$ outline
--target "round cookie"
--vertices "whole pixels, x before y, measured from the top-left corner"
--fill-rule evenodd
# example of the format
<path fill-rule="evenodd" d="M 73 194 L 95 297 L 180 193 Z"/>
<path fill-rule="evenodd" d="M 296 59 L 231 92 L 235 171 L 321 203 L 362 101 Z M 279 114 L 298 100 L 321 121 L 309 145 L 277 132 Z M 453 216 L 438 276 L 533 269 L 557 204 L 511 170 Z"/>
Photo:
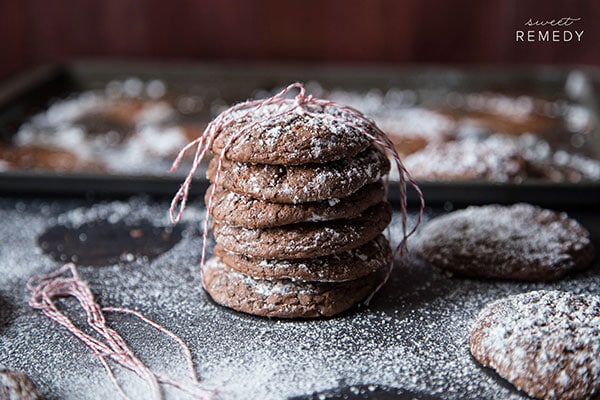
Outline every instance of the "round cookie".
<path fill-rule="evenodd" d="M 43 398 L 36 386 L 27 375 L 23 373 L 2 368 L 0 368 L 0 399 L 5 400 L 42 400 Z"/>
<path fill-rule="evenodd" d="M 302 283 L 289 280 L 270 280 L 253 278 L 233 270 L 229 268 L 217 258 L 213 257 L 207 261 L 203 269 L 202 278 L 204 287 L 215 302 L 238 311 L 260 316 L 284 318 L 307 318 L 327 316 L 338 314 L 348 309 L 371 293 L 383 279 L 385 271 L 378 271 L 365 277 L 350 281 L 333 283 Z"/>
<path fill-rule="evenodd" d="M 386 227 L 391 220 L 392 213 L 390 204 L 386 202 L 382 202 L 369 208 L 357 218 L 332 221 L 328 222 L 309 222 L 264 229 L 253 229 L 234 226 L 215 222 L 213 226 L 213 233 L 218 244 L 229 251 L 255 257 L 271 259 L 290 259 L 311 258 L 340 253 L 361 246 L 377 237 Z"/>
<path fill-rule="evenodd" d="M 404 163 L 414 178 L 425 180 L 475 180 L 480 179 L 498 182 L 521 181 L 526 177 L 526 162 L 521 154 L 521 150 L 514 140 L 498 136 L 492 136 L 483 140 L 477 138 L 431 144 L 421 150 L 406 157 Z"/>
<path fill-rule="evenodd" d="M 232 269 L 255 278 L 272 279 L 292 279 L 296 281 L 315 282 L 342 282 L 360 278 L 390 265 L 392 261 L 392 252 L 388 240 L 381 234 L 373 240 L 359 247 L 338 254 L 306 259 L 290 260 L 257 258 L 229 251 L 218 245 L 214 248 L 214 254 L 225 264 Z"/>
<path fill-rule="evenodd" d="M 477 207 L 473 206 L 436 218 L 422 228 L 416 247 L 418 255 L 437 267 L 460 275 L 476 277 L 512 279 L 530 281 L 546 281 L 560 278 L 573 270 L 582 269 L 590 265 L 594 255 L 594 249 L 588 233 L 578 222 L 564 214 L 522 203 L 511 206 L 492 205 Z"/>
<path fill-rule="evenodd" d="M 551 129 L 556 129 L 560 119 L 547 114 L 547 110 L 552 106 L 552 102 L 527 96 L 513 96 L 491 92 L 475 92 L 461 95 L 457 99 L 462 105 L 453 107 L 448 107 L 438 110 L 442 113 L 456 120 L 459 124 L 482 131 L 495 132 L 501 132 L 515 135 L 525 133 L 534 133 L 543 136 Z"/>
<path fill-rule="evenodd" d="M 32 145 L 16 146 L 4 146 L 0 144 L 0 171 L 5 170 L 43 170 L 59 172 L 78 172 L 82 171 L 95 172 L 104 172 L 108 169 L 102 162 L 91 159 L 83 158 L 68 149 L 54 148 L 47 146 L 36 146 Z"/>
<path fill-rule="evenodd" d="M 390 162 L 383 152 L 373 146 L 354 157 L 322 164 L 308 164 L 297 166 L 268 165 L 233 162 L 223 158 L 218 184 L 228 190 L 258 199 L 280 203 L 295 203 L 321 201 L 329 199 L 347 197 L 367 184 L 380 180 L 390 170 Z M 210 181 L 214 183 L 218 164 L 218 160 L 215 156 L 209 165 L 207 174 Z"/>
<path fill-rule="evenodd" d="M 224 155 L 227 159 L 239 162 L 281 165 L 297 165 L 309 163 L 322 163 L 352 157 L 367 148 L 373 142 L 365 133 L 373 134 L 370 127 L 352 113 L 334 105 L 323 106 L 315 104 L 305 104 L 302 109 L 297 108 L 277 116 L 295 103 L 290 102 L 283 105 L 265 105 L 258 109 L 244 109 L 230 113 L 227 117 L 227 121 L 234 121 L 217 132 L 211 150 L 216 154 L 220 154 L 233 135 L 237 135 Z M 331 117 L 342 119 L 344 123 L 331 119 Z"/>
<path fill-rule="evenodd" d="M 508 297 L 487 305 L 479 314 L 472 328 L 470 339 L 470 350 L 474 357 L 485 366 L 495 369 L 501 376 L 532 397 L 543 399 L 586 399 L 595 398 L 600 392 L 600 297 L 588 295 L 579 295 L 557 291 L 535 291 Z"/>
<path fill-rule="evenodd" d="M 286 225 L 301 222 L 314 222 L 356 217 L 368 208 L 382 201 L 385 197 L 385 189 L 383 183 L 380 181 L 366 185 L 350 196 L 340 199 L 331 199 L 320 202 L 315 202 L 292 204 L 275 203 L 259 200 L 229 191 L 216 186 L 212 204 L 211 215 L 217 221 L 232 225 L 253 228 L 267 228 Z M 205 204 L 208 204 L 214 186 L 210 186 L 205 196 Z"/>
<path fill-rule="evenodd" d="M 456 125 L 455 121 L 434 110 L 421 107 L 408 107 L 410 108 L 395 109 L 379 114 L 374 117 L 378 125 L 389 137 L 401 157 L 403 157 L 421 150 L 430 144 L 445 142 L 454 138 L 456 134 Z"/>

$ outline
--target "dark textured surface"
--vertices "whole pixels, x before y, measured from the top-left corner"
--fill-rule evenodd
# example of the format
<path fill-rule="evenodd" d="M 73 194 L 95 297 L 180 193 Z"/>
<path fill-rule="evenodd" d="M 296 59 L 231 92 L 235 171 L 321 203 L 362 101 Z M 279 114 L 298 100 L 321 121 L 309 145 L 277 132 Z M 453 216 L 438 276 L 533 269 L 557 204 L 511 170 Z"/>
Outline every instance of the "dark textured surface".
<path fill-rule="evenodd" d="M 301 396 L 295 396 L 289 400 L 353 400 L 370 399 L 387 400 L 391 399 L 396 400 L 432 400 L 443 399 L 443 397 L 430 395 L 423 393 L 413 392 L 398 388 L 374 384 L 370 385 L 365 385 L 345 386 L 338 389 L 327 390 L 309 395 Z"/>
<path fill-rule="evenodd" d="M 476 362 L 469 354 L 468 336 L 473 320 L 484 305 L 502 297 L 535 289 L 558 289 L 583 293 L 600 293 L 600 266 L 597 259 L 589 270 L 571 275 L 560 281 L 541 284 L 451 278 L 426 264 L 416 261 L 407 267 L 396 267 L 389 282 L 368 307 L 359 306 L 335 318 L 306 321 L 285 321 L 249 316 L 217 306 L 202 289 L 198 272 L 201 248 L 199 229 L 204 212 L 200 203 L 193 202 L 186 211 L 181 240 L 170 250 L 151 261 L 137 260 L 133 263 L 78 269 L 101 305 L 130 307 L 177 333 L 190 347 L 202 381 L 208 386 L 219 387 L 224 399 L 273 399 L 325 395 L 330 398 L 341 398 L 366 391 L 370 385 L 375 394 L 369 398 L 395 398 L 393 393 L 413 393 L 415 398 L 474 399 L 490 398 L 525 399 L 524 395 Z M 101 203 L 64 199 L 29 200 L 0 198 L 0 212 L 4 220 L 0 230 L 0 363 L 9 368 L 23 371 L 35 381 L 46 399 L 104 400 L 117 395 L 99 361 L 79 342 L 64 330 L 27 306 L 26 280 L 34 275 L 53 271 L 62 264 L 44 255 L 37 246 L 37 237 L 55 225 L 81 226 L 95 220 L 129 223 L 145 219 L 158 227 L 167 225 L 168 201 L 155 202 L 142 198 Z M 183 377 L 185 368 L 182 354 L 171 341 L 131 317 L 110 314 L 108 324 L 121 332 L 134 351 L 153 369 Z M 579 209 L 565 210 L 583 223 L 596 243 L 600 237 L 599 215 L 597 209 Z M 118 370 L 117 374 L 131 398 L 147 398 L 149 388 L 128 373 Z M 84 322 L 73 301 L 67 300 L 60 304 L 79 324 Z M 397 212 L 390 228 L 391 239 L 396 245 L 402 234 Z M 166 388 L 166 399 L 187 399 L 181 393 Z M 442 211 L 427 210 L 426 221 Z"/>
<path fill-rule="evenodd" d="M 181 238 L 182 226 L 155 226 L 147 220 L 132 221 L 128 223 L 111 223 L 107 221 L 100 220 L 98 221 L 91 221 L 77 227 L 73 227 L 66 225 L 57 225 L 50 228 L 38 237 L 38 245 L 43 252 L 58 262 L 72 261 L 85 266 L 104 266 L 131 262 L 142 257 L 147 261 L 151 261 L 173 247 Z"/>

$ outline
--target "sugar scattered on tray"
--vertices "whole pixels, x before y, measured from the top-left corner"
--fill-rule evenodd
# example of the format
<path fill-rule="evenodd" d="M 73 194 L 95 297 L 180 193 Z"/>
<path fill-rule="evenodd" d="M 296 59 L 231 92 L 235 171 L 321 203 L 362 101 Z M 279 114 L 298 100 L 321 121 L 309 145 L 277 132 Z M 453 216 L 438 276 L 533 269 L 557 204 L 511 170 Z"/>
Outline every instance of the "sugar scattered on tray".
<path fill-rule="evenodd" d="M 164 99 L 167 90 L 165 82 L 158 80 L 142 81 L 137 78 L 129 78 L 123 81 L 110 81 L 103 90 L 94 90 L 86 91 L 55 101 L 45 111 L 35 115 L 22 125 L 13 137 L 13 144 L 18 147 L 46 147 L 66 150 L 86 161 L 94 162 L 87 168 L 98 169 L 105 169 L 111 173 L 140 174 L 154 174 L 163 175 L 167 173 L 178 149 L 188 142 L 184 126 L 179 124 L 180 112 L 169 102 Z M 189 96 L 182 96 L 190 101 L 188 111 L 196 112 L 198 103 L 203 104 L 202 99 Z M 100 132 L 95 132 L 93 124 L 100 121 Z"/>

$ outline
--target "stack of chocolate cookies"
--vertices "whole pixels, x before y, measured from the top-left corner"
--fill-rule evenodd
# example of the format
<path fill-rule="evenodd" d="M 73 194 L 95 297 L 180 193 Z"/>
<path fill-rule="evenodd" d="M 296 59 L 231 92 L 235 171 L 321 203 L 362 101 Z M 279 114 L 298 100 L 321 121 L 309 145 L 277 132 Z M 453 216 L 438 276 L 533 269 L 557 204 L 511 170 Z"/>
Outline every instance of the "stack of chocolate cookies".
<path fill-rule="evenodd" d="M 212 150 L 215 156 L 209 166 L 208 175 L 212 185 L 206 193 L 205 202 L 212 205 L 213 233 L 216 240 L 215 254 L 203 268 L 203 284 L 215 302 L 239 311 L 262 316 L 288 318 L 330 316 L 346 310 L 372 293 L 384 278 L 392 260 L 392 253 L 388 242 L 382 233 L 391 220 L 392 211 L 385 199 L 385 190 L 381 178 L 389 172 L 390 165 L 387 157 L 365 134 L 372 126 L 354 113 L 335 105 L 307 104 L 281 112 L 282 105 L 271 105 L 235 112 L 229 116 L 234 122 L 220 128 L 214 139 Z"/>

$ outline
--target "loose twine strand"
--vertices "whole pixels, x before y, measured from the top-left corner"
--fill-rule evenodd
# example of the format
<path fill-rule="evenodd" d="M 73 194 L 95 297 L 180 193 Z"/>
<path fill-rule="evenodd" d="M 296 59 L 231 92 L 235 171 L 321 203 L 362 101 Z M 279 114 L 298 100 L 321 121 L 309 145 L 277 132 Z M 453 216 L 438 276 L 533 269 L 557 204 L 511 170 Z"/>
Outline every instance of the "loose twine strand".
<path fill-rule="evenodd" d="M 49 318 L 64 327 L 86 345 L 100 361 L 107 372 L 113 384 L 122 398 L 129 399 L 122 387 L 118 382 L 107 360 L 109 360 L 136 374 L 149 385 L 152 399 L 163 399 L 160 384 L 168 385 L 187 393 L 197 399 L 208 399 L 210 391 L 201 387 L 196 374 L 190 350 L 181 338 L 164 327 L 150 320 L 134 310 L 114 307 L 101 307 L 95 300 L 90 288 L 79 276 L 74 264 L 68 263 L 57 270 L 44 276 L 35 276 L 28 281 L 27 286 L 31 294 L 29 304 L 33 309 L 40 310 Z M 154 373 L 134 354 L 120 334 L 107 325 L 103 312 L 114 312 L 132 315 L 174 340 L 181 347 L 186 360 L 190 382 L 180 382 L 168 376 Z M 64 314 L 58 308 L 54 300 L 63 297 L 74 297 L 86 313 L 87 323 L 102 340 L 81 330 Z"/>
<path fill-rule="evenodd" d="M 315 98 L 311 95 L 307 95 L 303 83 L 294 82 L 273 96 L 265 99 L 245 101 L 237 104 L 219 114 L 213 121 L 209 123 L 201 135 L 182 149 L 173 164 L 171 171 L 175 171 L 186 153 L 195 147 L 196 149 L 191 168 L 184 181 L 171 202 L 170 215 L 172 222 L 176 223 L 180 221 L 187 203 L 193 177 L 203 159 L 211 149 L 217 134 L 224 129 L 259 112 L 262 108 L 272 105 L 280 106 L 278 110 L 261 118 L 257 118 L 232 134 L 218 155 L 217 166 L 214 180 L 208 200 L 206 216 L 204 220 L 204 228 L 200 272 L 202 273 L 206 260 L 209 225 L 215 191 L 219 181 L 225 154 L 236 140 L 250 132 L 256 127 L 271 120 L 287 114 L 298 113 L 347 125 L 361 132 L 391 156 L 398 170 L 400 198 L 402 232 L 403 238 L 395 250 L 393 259 L 399 258 L 401 262 L 408 262 L 407 240 L 415 232 L 421 221 L 425 204 L 423 193 L 402 162 L 394 145 L 384 132 L 370 119 L 353 107 L 341 105 L 333 101 Z M 415 190 L 419 198 L 420 206 L 415 225 L 409 230 L 407 224 L 407 183 Z M 388 281 L 393 269 L 394 261 L 392 260 L 385 277 L 364 302 L 368 304 L 373 297 Z M 323 109 L 330 107 L 343 111 L 339 114 L 317 113 L 310 111 L 310 107 Z M 293 90 L 298 90 L 298 94 L 292 99 L 285 96 Z M 386 179 L 386 188 L 390 180 Z"/>

